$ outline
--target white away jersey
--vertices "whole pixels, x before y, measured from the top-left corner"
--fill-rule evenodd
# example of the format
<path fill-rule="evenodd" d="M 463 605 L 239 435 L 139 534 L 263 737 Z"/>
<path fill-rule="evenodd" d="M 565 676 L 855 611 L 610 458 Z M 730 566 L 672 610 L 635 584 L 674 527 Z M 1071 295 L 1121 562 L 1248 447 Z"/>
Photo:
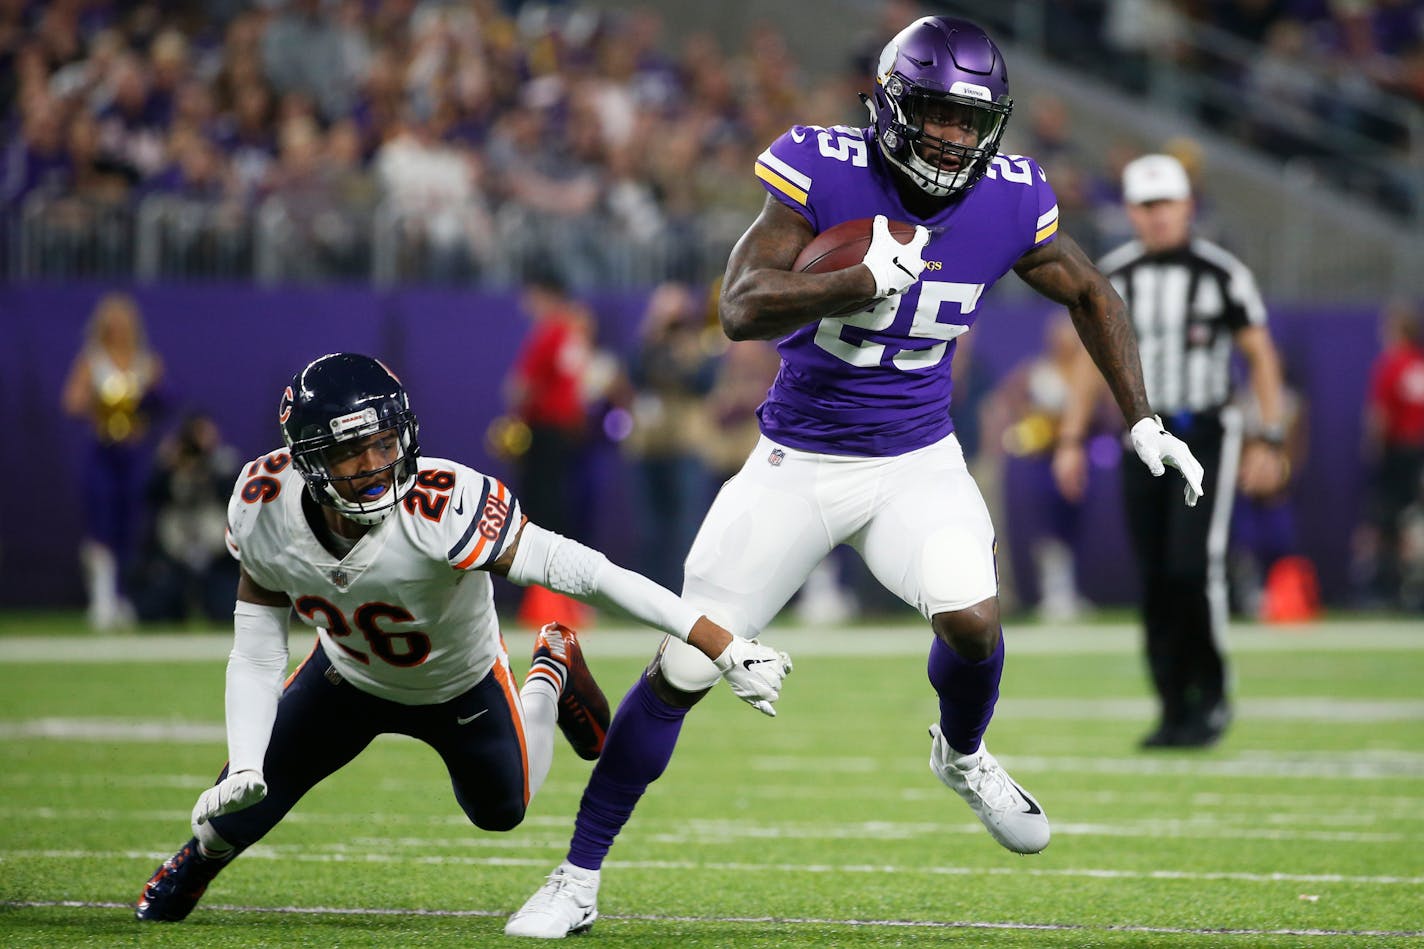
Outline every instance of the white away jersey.
<path fill-rule="evenodd" d="M 345 680 L 369 693 L 405 704 L 432 704 L 452 699 L 480 681 L 503 651 L 489 574 L 481 569 L 497 559 L 513 542 L 522 519 L 518 504 L 504 483 L 451 460 L 421 457 L 416 485 L 393 514 L 367 532 L 344 558 L 337 558 L 318 541 L 302 510 L 305 484 L 285 450 L 255 460 L 238 478 L 228 509 L 228 543 L 231 552 L 258 585 L 288 594 L 301 621 L 316 628 L 321 646 Z"/>

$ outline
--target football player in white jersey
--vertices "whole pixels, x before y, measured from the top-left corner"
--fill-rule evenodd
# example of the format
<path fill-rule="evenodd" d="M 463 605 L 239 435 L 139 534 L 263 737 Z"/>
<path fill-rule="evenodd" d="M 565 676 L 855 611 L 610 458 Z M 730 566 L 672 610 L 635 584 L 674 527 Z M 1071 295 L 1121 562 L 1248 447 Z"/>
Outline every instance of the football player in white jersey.
<path fill-rule="evenodd" d="M 473 824 L 487 831 L 517 827 L 550 766 L 556 722 L 581 758 L 597 759 L 610 718 L 607 703 L 584 662 L 575 633 L 555 623 L 545 627 L 536 639 L 532 666 L 521 689 L 511 675 L 494 608 L 491 573 L 607 604 L 696 647 L 719 666 L 735 694 L 769 716 L 791 664 L 786 654 L 726 631 L 660 585 L 611 563 L 601 553 L 530 523 L 503 483 L 450 460 L 420 457 L 417 422 L 401 382 L 377 359 L 346 353 L 323 356 L 299 371 L 283 395 L 278 412 L 286 448 L 256 460 L 239 476 L 229 507 L 229 549 L 242 564 L 225 692 L 229 759 L 216 784 L 200 796 L 192 813 L 193 838 L 154 872 L 135 907 L 138 920 L 179 921 L 188 916 L 216 873 L 275 826 L 309 789 L 353 759 L 378 734 L 400 732 L 435 747 L 448 768 L 457 801 Z M 292 613 L 317 630 L 317 646 L 286 683 L 288 618 Z"/>

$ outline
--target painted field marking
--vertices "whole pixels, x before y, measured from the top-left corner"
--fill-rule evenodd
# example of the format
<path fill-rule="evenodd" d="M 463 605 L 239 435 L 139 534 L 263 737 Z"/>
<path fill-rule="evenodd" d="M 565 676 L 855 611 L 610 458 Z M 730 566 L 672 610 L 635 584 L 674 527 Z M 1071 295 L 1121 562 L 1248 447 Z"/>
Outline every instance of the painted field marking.
<path fill-rule="evenodd" d="M 1424 939 L 1424 931 L 1380 930 L 1198 928 L 1133 925 L 1092 926 L 1081 924 L 1057 924 L 966 920 L 948 921 L 891 919 L 844 919 L 813 917 L 742 916 L 695 916 L 656 914 L 599 914 L 605 920 L 693 924 L 697 923 L 814 926 L 843 926 L 849 928 L 870 928 L 875 927 L 938 930 L 958 930 L 1067 931 L 1097 933 L 1129 933 L 1196 936 L 1372 937 L 1402 939 Z M 264 907 L 221 904 L 203 904 L 209 911 L 284 915 L 389 916 L 473 918 L 504 918 L 507 910 L 465 910 L 321 907 Z M 0 907 L 25 908 L 132 909 L 128 903 L 88 901 L 0 901 Z"/>
<path fill-rule="evenodd" d="M 1131 880 L 1220 881 L 1267 884 L 1294 883 L 1415 887 L 1424 886 L 1424 875 L 1376 875 L 1273 873 L 1234 871 L 1132 870 L 1105 868 L 1021 868 L 998 866 L 899 866 L 891 864 L 769 864 L 709 861 L 609 860 L 603 866 L 624 869 L 656 871 L 702 871 L 743 873 L 874 874 L 920 876 L 974 876 L 978 875 Z M 548 868 L 558 857 L 540 859 L 527 857 L 435 855 L 415 856 L 373 851 L 326 853 L 311 853 L 309 848 L 302 849 L 257 845 L 244 852 L 241 858 L 320 864 L 437 865 L 518 868 Z M 132 850 L 109 851 L 0 849 L 0 863 L 15 860 L 38 860 L 127 859 L 159 863 L 171 856 L 171 852 Z"/>
<path fill-rule="evenodd" d="M 0 665 L 31 663 L 222 662 L 231 650 L 231 636 L 225 632 L 108 636 L 0 636 Z M 1234 625 L 1227 639 L 1230 652 L 1424 652 L 1424 640 L 1413 623 L 1386 620 L 1330 621 L 1301 626 Z M 774 625 L 764 633 L 767 640 L 809 662 L 820 656 L 925 656 L 930 642 L 929 628 L 911 622 L 835 629 Z M 1050 628 L 1011 625 L 1006 628 L 1006 642 L 1012 655 L 1058 655 L 1139 654 L 1142 634 L 1134 622 L 1072 624 Z M 591 654 L 608 657 L 649 658 L 656 649 L 656 638 L 644 629 L 610 624 L 593 628 L 587 636 Z M 314 641 L 314 631 L 295 627 L 289 640 L 292 656 L 305 656 Z M 506 632 L 511 640 L 526 633 L 512 629 Z"/>

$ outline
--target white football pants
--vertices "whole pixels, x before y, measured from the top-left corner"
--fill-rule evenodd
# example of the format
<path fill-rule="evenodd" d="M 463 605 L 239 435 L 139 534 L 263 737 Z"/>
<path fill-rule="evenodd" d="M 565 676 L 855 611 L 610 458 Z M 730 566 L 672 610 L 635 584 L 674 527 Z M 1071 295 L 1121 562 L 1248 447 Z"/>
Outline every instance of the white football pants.
<path fill-rule="evenodd" d="M 684 599 L 738 636 L 755 637 L 799 589 L 815 566 L 837 545 L 845 542 L 859 553 L 879 582 L 929 619 L 936 613 L 963 609 L 996 595 L 995 538 L 987 508 L 967 468 L 957 439 L 952 434 L 939 442 L 903 455 L 885 458 L 821 454 L 790 449 L 763 436 L 739 472 L 722 487 L 702 524 L 685 563 Z M 714 665 L 699 650 L 670 637 L 663 644 L 662 673 L 670 684 L 685 691 L 701 691 L 720 679 Z"/>

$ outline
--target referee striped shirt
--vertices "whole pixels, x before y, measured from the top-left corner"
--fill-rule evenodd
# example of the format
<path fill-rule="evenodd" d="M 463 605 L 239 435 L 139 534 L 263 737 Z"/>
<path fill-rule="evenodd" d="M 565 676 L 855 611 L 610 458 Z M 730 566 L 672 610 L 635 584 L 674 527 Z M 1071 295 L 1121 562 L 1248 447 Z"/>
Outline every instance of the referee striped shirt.
<path fill-rule="evenodd" d="M 1209 412 L 1221 409 L 1232 397 L 1231 362 L 1234 332 L 1249 326 L 1264 326 L 1266 311 L 1255 280 L 1248 268 L 1229 252 L 1207 240 L 1193 239 L 1186 246 L 1159 253 L 1148 253 L 1139 241 L 1131 241 L 1104 256 L 1098 264 L 1122 297 L 1134 324 L 1149 403 L 1163 416 L 1185 412 Z"/>

